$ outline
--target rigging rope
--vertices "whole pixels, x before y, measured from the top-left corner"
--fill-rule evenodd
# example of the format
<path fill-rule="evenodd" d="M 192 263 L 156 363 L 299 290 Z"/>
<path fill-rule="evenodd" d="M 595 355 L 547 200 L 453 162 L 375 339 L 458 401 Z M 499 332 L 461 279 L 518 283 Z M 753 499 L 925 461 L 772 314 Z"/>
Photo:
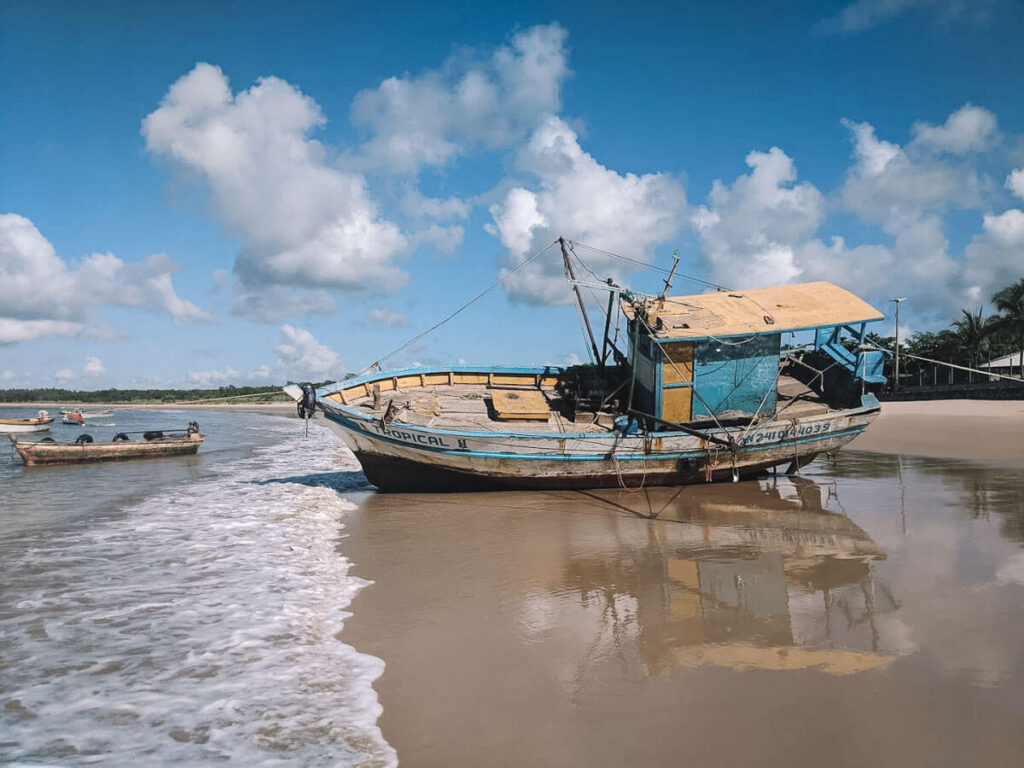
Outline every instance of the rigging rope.
<path fill-rule="evenodd" d="M 934 364 L 975 373 L 992 378 L 1009 380 L 1019 382 L 1023 381 L 1020 377 L 1009 376 L 993 373 L 955 364 L 914 355 L 906 352 L 900 352 L 901 356 Z M 892 356 L 896 353 L 892 351 L 874 344 L 864 344 L 875 350 L 883 352 Z"/>
<path fill-rule="evenodd" d="M 670 270 L 652 265 L 640 260 L 607 251 L 576 241 L 568 241 L 574 244 L 601 254 L 635 264 L 635 265 L 665 274 L 669 274 Z M 712 282 L 681 273 L 676 272 L 676 276 L 707 287 L 722 291 L 728 291 L 730 289 Z"/>
<path fill-rule="evenodd" d="M 400 352 L 448 322 L 497 287 L 501 285 L 535 259 L 553 247 L 557 241 L 555 241 L 531 255 L 512 270 L 500 278 L 479 294 L 447 316 L 443 319 L 424 331 L 362 369 L 356 375 L 361 375 L 376 367 L 380 370 L 382 362 Z"/>

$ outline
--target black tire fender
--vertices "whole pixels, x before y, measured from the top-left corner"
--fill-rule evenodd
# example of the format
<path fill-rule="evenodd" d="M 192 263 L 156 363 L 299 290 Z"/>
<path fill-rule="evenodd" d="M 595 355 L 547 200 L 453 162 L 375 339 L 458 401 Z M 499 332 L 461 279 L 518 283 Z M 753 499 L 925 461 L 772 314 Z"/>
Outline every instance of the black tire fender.
<path fill-rule="evenodd" d="M 115 434 L 113 438 L 113 442 L 127 441 L 130 439 L 124 432 Z"/>
<path fill-rule="evenodd" d="M 94 442 L 92 436 L 88 434 L 81 434 L 76 438 L 75 443 L 79 445 L 82 445 Z"/>

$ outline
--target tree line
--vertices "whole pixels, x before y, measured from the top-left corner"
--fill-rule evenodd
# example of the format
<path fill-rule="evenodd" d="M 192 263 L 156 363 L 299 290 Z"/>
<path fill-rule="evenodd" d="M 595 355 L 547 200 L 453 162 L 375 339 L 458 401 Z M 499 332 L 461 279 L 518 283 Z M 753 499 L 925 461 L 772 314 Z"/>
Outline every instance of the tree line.
<path fill-rule="evenodd" d="M 961 309 L 960 316 L 946 328 L 938 331 L 919 331 L 900 341 L 900 353 L 961 365 L 975 369 L 980 365 L 1024 350 L 1024 276 L 1009 285 L 994 293 L 991 300 L 998 313 L 985 317 L 982 309 Z M 908 357 L 901 357 L 901 381 L 905 376 L 913 380 L 931 372 L 934 366 Z M 868 333 L 868 338 L 878 346 L 888 350 L 895 350 L 895 338 Z M 893 372 L 893 358 L 887 355 L 885 362 L 885 375 L 891 379 Z M 1013 373 L 1024 378 L 1024 359 L 1013 369 Z"/>
<path fill-rule="evenodd" d="M 136 404 L 160 404 L 234 398 L 237 403 L 291 402 L 290 398 L 282 392 L 280 386 L 264 386 L 260 387 L 227 385 L 213 389 L 128 389 L 72 390 L 60 388 L 28 388 L 0 390 L 0 402 L 15 403 L 37 402 L 42 403 L 113 403 Z"/>

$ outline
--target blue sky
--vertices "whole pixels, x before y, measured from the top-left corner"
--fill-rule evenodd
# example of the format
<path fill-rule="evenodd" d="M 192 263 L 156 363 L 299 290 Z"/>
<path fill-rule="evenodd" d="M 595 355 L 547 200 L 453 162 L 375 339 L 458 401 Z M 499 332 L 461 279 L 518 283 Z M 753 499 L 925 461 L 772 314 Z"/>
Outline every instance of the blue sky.
<path fill-rule="evenodd" d="M 203 386 L 330 378 L 362 368 L 458 307 L 558 235 L 664 267 L 679 248 L 684 272 L 738 288 L 829 278 L 863 295 L 887 313 L 886 298 L 905 294 L 906 330 L 941 327 L 1024 271 L 1024 4 L 1015 0 L 859 0 L 851 2 L 629 4 L 611 3 L 421 4 L 289 3 L 15 3 L 0 3 L 0 386 Z M 560 363 L 587 356 L 555 252 L 547 252 L 452 322 L 388 362 Z M 649 292 L 659 289 L 660 274 L 580 249 L 594 270 Z M 700 288 L 677 280 L 676 293 Z"/>

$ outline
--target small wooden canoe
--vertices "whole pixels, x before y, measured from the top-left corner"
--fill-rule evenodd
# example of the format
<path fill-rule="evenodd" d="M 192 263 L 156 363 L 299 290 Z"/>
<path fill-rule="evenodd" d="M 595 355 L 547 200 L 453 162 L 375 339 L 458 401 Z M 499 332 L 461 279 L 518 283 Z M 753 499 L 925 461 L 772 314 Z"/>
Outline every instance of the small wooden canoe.
<path fill-rule="evenodd" d="M 54 422 L 54 418 L 49 416 L 41 411 L 39 416 L 27 419 L 8 419 L 0 418 L 0 433 L 14 433 L 44 431 L 48 430 L 50 425 Z"/>
<path fill-rule="evenodd" d="M 10 439 L 26 465 L 67 464 L 191 455 L 196 454 L 205 437 L 196 431 L 181 435 L 137 440 L 125 439 L 109 441 L 91 441 L 59 442 L 48 440 L 35 441 L 21 440 L 11 434 Z"/>

